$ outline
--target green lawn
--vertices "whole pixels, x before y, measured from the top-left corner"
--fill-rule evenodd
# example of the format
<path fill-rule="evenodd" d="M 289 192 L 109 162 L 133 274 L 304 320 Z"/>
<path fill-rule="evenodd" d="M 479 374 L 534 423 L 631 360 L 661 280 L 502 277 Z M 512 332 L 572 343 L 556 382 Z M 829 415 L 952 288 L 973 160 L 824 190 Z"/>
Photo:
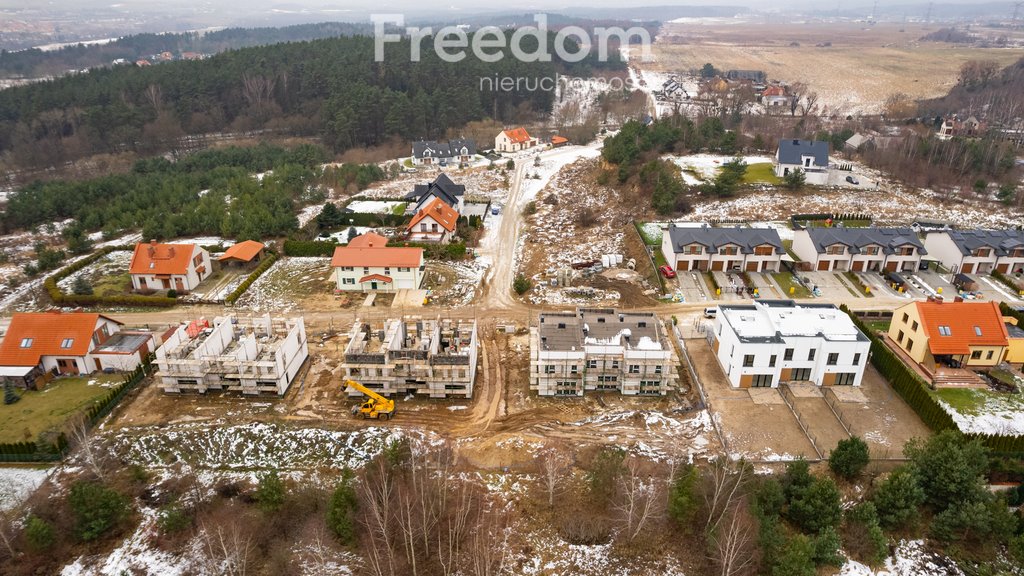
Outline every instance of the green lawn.
<path fill-rule="evenodd" d="M 62 378 L 54 380 L 41 391 L 25 390 L 15 390 L 21 397 L 21 401 L 8 405 L 0 404 L 0 442 L 13 442 L 34 441 L 42 432 L 52 429 L 58 429 L 72 416 L 78 413 L 109 392 L 110 388 L 102 384 L 115 385 L 121 383 L 123 378 L 120 374 L 86 377 Z"/>
<path fill-rule="evenodd" d="M 932 393 L 959 413 L 969 415 L 977 415 L 994 411 L 1011 412 L 1024 411 L 1024 394 L 1014 394 L 1002 393 L 984 389 L 956 388 L 940 388 Z"/>
<path fill-rule="evenodd" d="M 867 297 L 874 297 L 873 292 L 867 289 L 868 287 L 857 274 L 851 271 L 843 272 L 843 274 L 856 289 L 859 295 Z"/>
<path fill-rule="evenodd" d="M 888 332 L 889 327 L 891 322 L 890 320 L 883 320 L 878 319 L 874 320 L 864 320 L 865 325 L 871 329 L 877 332 Z"/>
<path fill-rule="evenodd" d="M 796 263 L 801 261 L 792 248 L 793 240 L 782 240 L 783 247 L 787 253 Z"/>
<path fill-rule="evenodd" d="M 810 291 L 796 280 L 791 272 L 777 272 L 771 275 L 782 290 L 785 297 L 790 298 L 810 298 L 812 295 Z"/>
<path fill-rule="evenodd" d="M 763 183 L 775 185 L 781 185 L 784 181 L 773 173 L 773 163 L 757 163 L 748 165 L 742 181 L 745 184 L 752 184 Z"/>
<path fill-rule="evenodd" d="M 126 294 L 130 292 L 131 279 L 129 274 L 126 270 L 124 273 L 109 275 L 104 275 L 96 277 L 92 283 L 93 293 L 99 296 L 110 296 Z"/>
<path fill-rule="evenodd" d="M 392 209 L 392 214 L 399 216 L 404 215 L 409 204 L 404 204 L 395 205 Z"/>

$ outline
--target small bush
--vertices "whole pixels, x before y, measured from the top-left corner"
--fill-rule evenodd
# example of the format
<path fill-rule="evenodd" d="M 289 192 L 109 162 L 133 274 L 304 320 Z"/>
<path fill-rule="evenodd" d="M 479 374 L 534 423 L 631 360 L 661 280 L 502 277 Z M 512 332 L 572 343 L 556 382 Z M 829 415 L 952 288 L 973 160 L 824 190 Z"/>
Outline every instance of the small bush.
<path fill-rule="evenodd" d="M 86 541 L 94 540 L 102 536 L 125 518 L 129 510 L 127 498 L 98 482 L 79 481 L 72 485 L 68 501 L 75 518 L 77 532 L 81 540 Z"/>
<path fill-rule="evenodd" d="M 160 511 L 156 523 L 157 527 L 161 534 L 168 535 L 179 533 L 188 528 L 192 525 L 192 519 L 186 511 L 178 505 L 173 504 L 166 507 Z"/>
<path fill-rule="evenodd" d="M 529 201 L 524 208 L 523 213 L 526 216 L 531 216 L 537 213 L 537 206 L 536 201 Z"/>
<path fill-rule="evenodd" d="M 532 288 L 532 284 L 531 280 L 527 278 L 524 275 L 520 274 L 515 277 L 513 284 L 513 289 L 517 294 L 521 296 L 527 292 Z"/>
<path fill-rule="evenodd" d="M 841 439 L 830 455 L 829 460 L 830 469 L 837 475 L 849 480 L 858 476 L 869 462 L 869 449 L 866 443 L 860 438 L 855 435 L 847 439 Z"/>
<path fill-rule="evenodd" d="M 327 512 L 327 525 L 343 544 L 351 544 L 355 542 L 356 522 L 355 514 L 358 506 L 358 498 L 353 483 L 353 474 L 347 469 L 342 473 L 342 477 L 331 498 Z"/>
<path fill-rule="evenodd" d="M 52 525 L 48 522 L 34 515 L 28 518 L 25 525 L 25 536 L 27 544 L 31 550 L 37 552 L 44 551 L 52 547 L 55 542 L 55 538 Z"/>
<path fill-rule="evenodd" d="M 271 471 L 260 475 L 255 497 L 260 508 L 268 512 L 273 512 L 279 509 L 284 502 L 286 492 L 284 484 L 280 477 L 276 471 Z"/>

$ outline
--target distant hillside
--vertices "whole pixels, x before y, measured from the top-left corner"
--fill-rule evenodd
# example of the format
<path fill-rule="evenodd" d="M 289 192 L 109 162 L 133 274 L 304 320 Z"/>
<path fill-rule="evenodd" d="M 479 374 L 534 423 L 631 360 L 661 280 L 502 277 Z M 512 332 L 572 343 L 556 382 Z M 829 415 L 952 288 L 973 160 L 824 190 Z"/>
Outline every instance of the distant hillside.
<path fill-rule="evenodd" d="M 962 70 L 957 84 L 946 96 L 920 102 L 920 110 L 924 116 L 940 116 L 970 113 L 979 115 L 983 112 L 990 121 L 1007 122 L 1024 115 L 1024 100 L 1021 96 L 1024 92 L 1024 57 L 1001 71 L 992 63 L 977 61 L 966 62 Z"/>
<path fill-rule="evenodd" d="M 123 59 L 131 62 L 167 51 L 177 56 L 183 52 L 194 52 L 202 54 L 216 54 L 226 50 L 281 43 L 372 33 L 372 25 L 337 22 L 326 22 L 273 28 L 232 28 L 206 33 L 187 33 L 139 34 L 127 36 L 106 44 L 77 44 L 50 51 L 31 49 L 16 51 L 0 51 L 0 78 L 24 77 L 33 78 L 62 75 L 70 71 L 110 65 L 114 60 Z"/>

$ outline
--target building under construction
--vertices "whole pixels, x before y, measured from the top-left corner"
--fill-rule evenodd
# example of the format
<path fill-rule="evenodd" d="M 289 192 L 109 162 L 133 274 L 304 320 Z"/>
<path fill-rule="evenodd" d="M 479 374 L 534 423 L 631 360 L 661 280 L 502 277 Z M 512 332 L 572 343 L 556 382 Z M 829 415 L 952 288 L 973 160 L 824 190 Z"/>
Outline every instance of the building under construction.
<path fill-rule="evenodd" d="M 416 317 L 393 319 L 373 324 L 356 320 L 344 356 L 343 369 L 347 378 L 357 381 L 383 395 L 414 393 L 428 395 L 432 398 L 443 398 L 452 396 L 471 398 L 476 372 L 478 348 L 476 320 L 446 319 L 426 320 Z"/>
<path fill-rule="evenodd" d="M 243 317 L 229 316 L 216 318 L 211 326 L 207 320 L 194 321 L 178 327 L 156 351 L 159 385 L 167 393 L 222 391 L 236 391 L 246 395 L 271 394 L 284 395 L 309 354 L 303 320 L 300 316 L 292 319 L 273 319 L 267 315 L 258 317 Z"/>
<path fill-rule="evenodd" d="M 664 327 L 654 313 L 618 312 L 614 309 L 581 308 L 574 312 L 541 313 L 537 323 L 530 330 L 530 388 L 543 396 L 582 396 L 585 390 L 617 391 L 625 395 L 665 395 L 678 381 L 678 359 Z"/>

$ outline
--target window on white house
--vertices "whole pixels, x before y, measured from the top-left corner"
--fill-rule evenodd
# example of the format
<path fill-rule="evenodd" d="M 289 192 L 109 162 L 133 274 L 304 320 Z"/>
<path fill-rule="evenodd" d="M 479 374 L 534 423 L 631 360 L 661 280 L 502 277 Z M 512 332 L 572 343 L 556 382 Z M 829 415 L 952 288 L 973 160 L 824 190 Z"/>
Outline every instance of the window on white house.
<path fill-rule="evenodd" d="M 545 365 L 544 368 L 544 373 L 547 374 L 553 374 L 555 373 L 555 369 L 554 365 Z"/>
<path fill-rule="evenodd" d="M 827 361 L 827 365 L 835 365 L 838 363 L 839 355 L 838 353 L 829 353 Z"/>
<path fill-rule="evenodd" d="M 638 365 L 629 365 L 629 366 L 628 370 L 630 374 L 638 374 L 640 371 L 640 366 Z"/>

